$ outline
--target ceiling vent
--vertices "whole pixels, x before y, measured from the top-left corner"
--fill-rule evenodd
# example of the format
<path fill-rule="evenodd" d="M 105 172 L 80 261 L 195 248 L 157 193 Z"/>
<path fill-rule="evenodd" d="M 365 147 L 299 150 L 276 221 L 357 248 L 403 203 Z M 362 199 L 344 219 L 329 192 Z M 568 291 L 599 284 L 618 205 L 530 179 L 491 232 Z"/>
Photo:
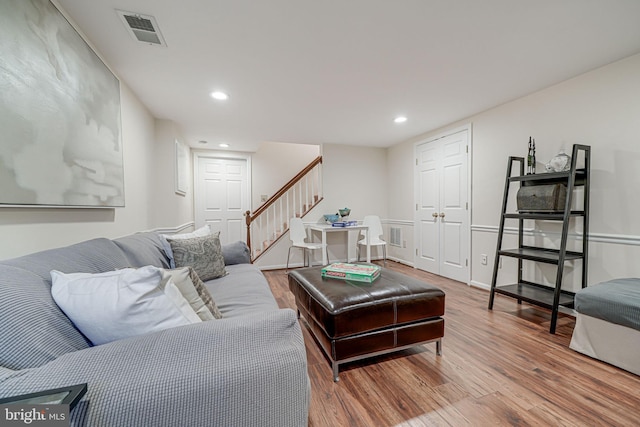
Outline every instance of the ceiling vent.
<path fill-rule="evenodd" d="M 166 46 L 166 44 L 159 30 L 156 20 L 152 16 L 118 10 L 116 10 L 128 31 L 135 40 L 147 44 Z"/>

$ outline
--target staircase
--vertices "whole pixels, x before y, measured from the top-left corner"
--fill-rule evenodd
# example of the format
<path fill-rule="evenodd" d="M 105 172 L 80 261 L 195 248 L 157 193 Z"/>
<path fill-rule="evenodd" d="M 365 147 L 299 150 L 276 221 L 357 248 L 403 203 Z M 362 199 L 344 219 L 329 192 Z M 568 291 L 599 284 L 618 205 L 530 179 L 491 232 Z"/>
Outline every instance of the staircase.
<path fill-rule="evenodd" d="M 245 217 L 247 228 L 247 235 L 246 242 L 250 249 L 252 262 L 258 259 L 288 231 L 288 220 L 293 217 L 303 217 L 317 205 L 323 199 L 322 192 L 322 159 L 320 155 L 308 165 L 258 208 L 252 213 L 246 210 Z"/>

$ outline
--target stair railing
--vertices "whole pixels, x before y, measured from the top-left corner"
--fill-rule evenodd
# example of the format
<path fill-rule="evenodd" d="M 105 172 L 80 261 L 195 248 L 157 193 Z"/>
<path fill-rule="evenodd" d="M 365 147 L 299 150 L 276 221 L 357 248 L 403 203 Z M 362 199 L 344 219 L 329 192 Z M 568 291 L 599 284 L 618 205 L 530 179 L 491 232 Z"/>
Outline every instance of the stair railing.
<path fill-rule="evenodd" d="M 293 217 L 303 217 L 316 205 L 322 200 L 322 156 L 319 156 L 310 163 L 258 208 L 252 213 L 246 210 L 245 217 L 247 229 L 246 241 L 251 253 L 252 262 L 256 260 L 272 245 L 279 240 L 289 228 L 289 219 Z"/>

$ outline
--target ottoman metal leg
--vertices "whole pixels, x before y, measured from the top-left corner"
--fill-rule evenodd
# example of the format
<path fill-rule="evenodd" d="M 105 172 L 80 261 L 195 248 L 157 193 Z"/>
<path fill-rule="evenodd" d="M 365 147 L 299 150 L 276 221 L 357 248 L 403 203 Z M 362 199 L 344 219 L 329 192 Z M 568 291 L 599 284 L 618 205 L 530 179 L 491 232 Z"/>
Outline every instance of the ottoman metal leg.
<path fill-rule="evenodd" d="M 442 356 L 442 340 L 440 339 L 439 338 L 436 342 L 436 353 L 438 356 Z"/>

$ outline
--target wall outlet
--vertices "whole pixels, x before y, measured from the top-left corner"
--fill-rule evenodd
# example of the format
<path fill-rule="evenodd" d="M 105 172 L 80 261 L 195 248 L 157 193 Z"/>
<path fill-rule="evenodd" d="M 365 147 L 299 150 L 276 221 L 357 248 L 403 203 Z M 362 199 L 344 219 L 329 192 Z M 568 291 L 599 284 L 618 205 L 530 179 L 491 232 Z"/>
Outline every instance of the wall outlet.
<path fill-rule="evenodd" d="M 481 254 L 481 264 L 483 265 L 487 265 L 487 255 L 485 254 Z"/>
<path fill-rule="evenodd" d="M 407 241 L 405 240 L 403 240 L 402 244 L 402 248 L 406 248 L 407 246 Z"/>

